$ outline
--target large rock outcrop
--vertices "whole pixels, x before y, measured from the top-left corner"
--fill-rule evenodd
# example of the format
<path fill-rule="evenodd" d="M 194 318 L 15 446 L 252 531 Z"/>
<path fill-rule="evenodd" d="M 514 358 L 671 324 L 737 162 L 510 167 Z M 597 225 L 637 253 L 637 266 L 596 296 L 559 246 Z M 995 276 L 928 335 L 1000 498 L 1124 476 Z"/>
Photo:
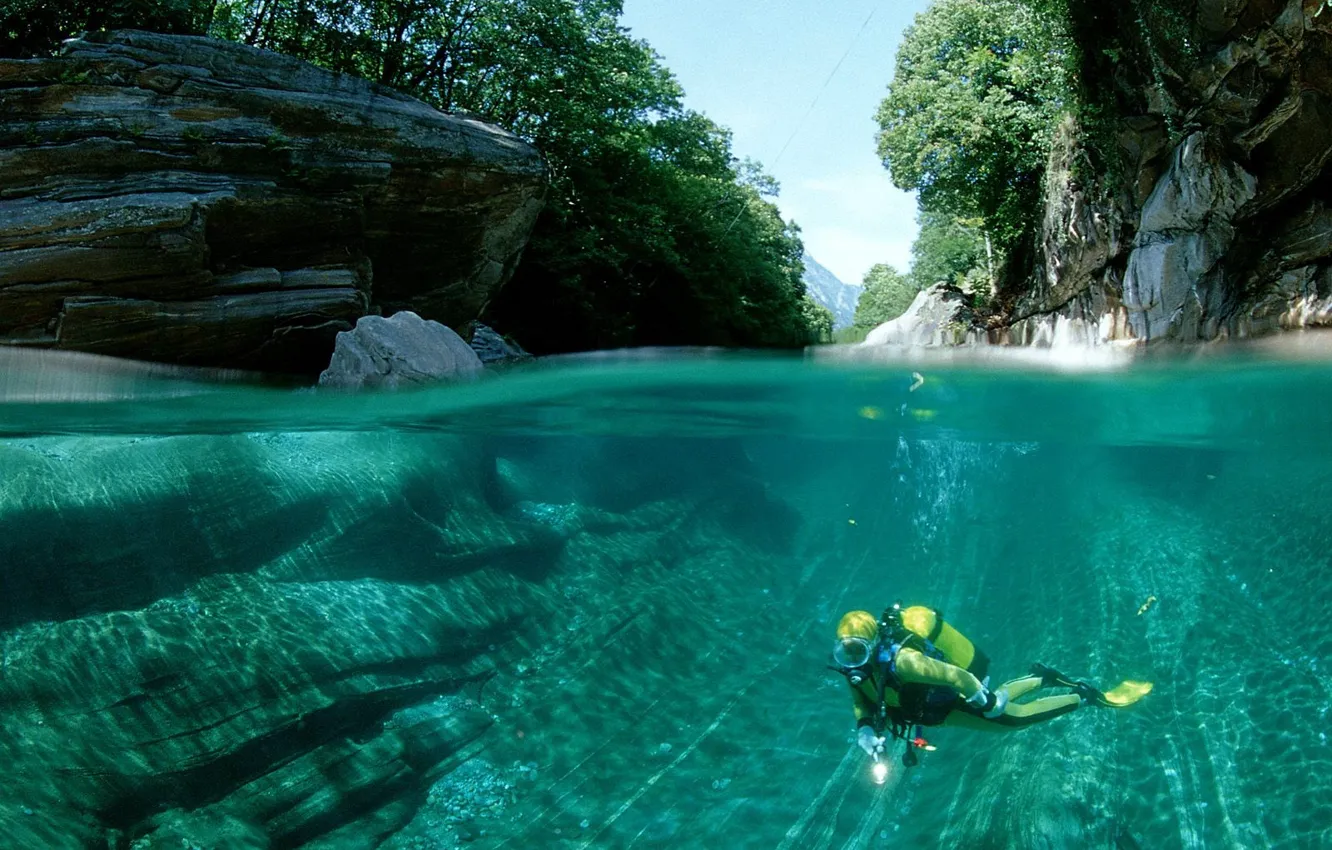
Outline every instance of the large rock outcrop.
<path fill-rule="evenodd" d="M 1162 4 L 1158 20 L 1140 17 L 1138 8 L 1079 0 L 1071 4 L 1074 35 L 1081 44 L 1090 94 L 1120 111 L 1114 139 L 1099 139 L 1103 161 L 1092 164 L 1079 137 L 1087 128 L 1061 127 L 1051 159 L 1046 215 L 1040 236 L 1041 258 L 1028 289 L 992 328 L 992 341 L 1044 344 L 1063 339 L 1091 345 L 1115 340 L 1192 342 L 1332 323 L 1332 214 L 1326 202 L 1332 183 L 1326 164 L 1332 152 L 1332 15 L 1316 0 L 1291 0 L 1256 3 L 1202 0 L 1184 12 Z M 1099 183 L 1085 179 L 1099 171 Z"/>
<path fill-rule="evenodd" d="M 869 332 L 863 344 L 870 346 L 883 345 L 906 346 L 949 345 L 977 341 L 976 333 L 971 327 L 972 312 L 966 295 L 955 287 L 938 284 L 919 292 L 901 316 L 879 325 Z"/>
<path fill-rule="evenodd" d="M 60 58 L 0 62 L 0 341 L 181 363 L 314 373 L 327 366 L 335 335 L 369 313 L 408 309 L 457 328 L 473 320 L 513 270 L 545 196 L 545 166 L 539 154 L 515 136 L 475 120 L 444 114 L 389 89 L 263 50 L 203 38 L 117 32 L 71 41 Z"/>

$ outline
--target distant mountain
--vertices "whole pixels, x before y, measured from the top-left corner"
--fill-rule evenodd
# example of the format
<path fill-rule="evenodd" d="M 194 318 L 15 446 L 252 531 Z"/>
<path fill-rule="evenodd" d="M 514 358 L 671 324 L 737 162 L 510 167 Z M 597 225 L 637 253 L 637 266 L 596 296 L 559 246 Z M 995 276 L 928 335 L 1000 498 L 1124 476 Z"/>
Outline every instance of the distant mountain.
<path fill-rule="evenodd" d="M 850 326 L 853 322 L 856 305 L 862 290 L 862 286 L 845 283 L 820 264 L 806 252 L 803 257 L 805 268 L 803 279 L 808 293 L 813 300 L 830 310 L 834 317 L 834 329 L 841 329 Z"/>

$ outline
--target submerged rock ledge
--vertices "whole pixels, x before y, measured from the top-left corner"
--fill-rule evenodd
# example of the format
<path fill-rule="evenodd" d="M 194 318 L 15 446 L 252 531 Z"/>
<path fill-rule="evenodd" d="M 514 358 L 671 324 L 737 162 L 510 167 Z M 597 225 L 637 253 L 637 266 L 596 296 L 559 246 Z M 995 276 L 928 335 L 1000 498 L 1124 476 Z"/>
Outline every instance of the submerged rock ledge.
<path fill-rule="evenodd" d="M 542 469 L 601 468 L 618 459 L 569 440 L 555 458 L 532 451 L 531 442 L 371 431 L 136 438 L 51 437 L 0 441 L 6 484 L 0 496 L 0 696 L 0 847 L 375 847 L 418 815 L 433 784 L 486 747 L 492 760 L 513 751 L 514 730 L 539 728 L 534 715 L 561 708 L 571 699 L 565 676 L 592 663 L 609 672 L 587 706 L 636 705 L 631 673 L 697 652 L 696 638 L 663 634 L 667 624 L 719 618 L 738 594 L 758 605 L 774 564 L 772 526 L 794 527 L 790 509 L 766 497 L 729 444 L 691 445 L 679 480 L 647 477 L 625 456 L 619 479 L 580 490 L 577 476 L 553 477 Z M 566 717 L 517 752 L 532 757 L 561 741 Z M 733 563 L 740 588 L 718 597 L 713 567 Z M 621 734 L 640 719 L 632 712 L 604 712 L 598 721 Z M 626 648 L 623 668 L 604 653 L 611 640 Z"/>

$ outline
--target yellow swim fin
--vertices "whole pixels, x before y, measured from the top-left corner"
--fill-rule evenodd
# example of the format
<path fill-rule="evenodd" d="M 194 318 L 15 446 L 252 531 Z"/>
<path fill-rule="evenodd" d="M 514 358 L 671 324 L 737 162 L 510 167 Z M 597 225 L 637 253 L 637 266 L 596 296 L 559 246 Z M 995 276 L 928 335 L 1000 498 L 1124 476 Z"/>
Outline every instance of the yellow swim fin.
<path fill-rule="evenodd" d="M 1126 707 L 1134 704 L 1151 692 L 1153 684 L 1149 682 L 1135 681 L 1130 680 L 1122 682 L 1102 695 L 1102 704 L 1109 707 Z"/>

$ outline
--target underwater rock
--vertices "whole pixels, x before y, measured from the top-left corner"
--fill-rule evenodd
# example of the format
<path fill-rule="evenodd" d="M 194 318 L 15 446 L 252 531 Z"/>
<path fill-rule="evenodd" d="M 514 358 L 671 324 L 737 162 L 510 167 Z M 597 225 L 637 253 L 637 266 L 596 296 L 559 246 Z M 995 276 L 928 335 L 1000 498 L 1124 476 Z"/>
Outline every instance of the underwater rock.
<path fill-rule="evenodd" d="M 550 762 L 529 748 L 576 720 L 539 718 L 548 710 L 578 704 L 593 724 L 630 722 L 627 668 L 594 685 L 608 699 L 588 701 L 573 670 L 607 668 L 607 641 L 625 644 L 636 669 L 682 663 L 698 651 L 680 618 L 701 616 L 709 629 L 723 610 L 712 568 L 722 559 L 735 564 L 735 592 L 756 597 L 770 584 L 770 539 L 754 528 L 796 525 L 778 502 L 753 501 L 753 491 L 724 478 L 707 481 L 708 501 L 658 499 L 619 513 L 578 506 L 526 506 L 501 515 L 485 499 L 485 452 L 466 439 L 429 434 L 332 432 L 138 438 L 33 438 L 0 443 L 6 485 L 0 495 L 0 759 L 0 847 L 370 847 L 414 821 L 437 784 L 436 803 L 467 806 L 478 841 L 503 823 L 493 817 Z M 515 741 L 497 765 L 522 757 L 523 768 L 487 775 L 473 757 Z"/>
<path fill-rule="evenodd" d="M 406 823 L 414 807 L 394 793 L 429 780 L 492 723 L 489 715 L 475 708 L 428 716 L 406 725 L 388 723 L 395 710 L 484 679 L 489 671 L 481 639 L 494 625 L 484 607 L 458 605 L 447 592 L 370 582 L 270 583 L 256 576 L 235 576 L 196 585 L 186 596 L 136 612 L 120 612 L 26 629 L 7 639 L 7 669 L 0 686 L 4 754 L 10 769 L 0 781 L 0 797 L 25 800 L 36 812 L 30 826 L 0 817 L 5 846 L 48 846 L 41 842 L 10 842 L 31 829 L 68 830 L 73 810 L 93 814 L 104 827 L 137 834 L 168 826 L 167 835 L 182 829 L 178 818 L 159 819 L 159 811 L 175 809 L 248 822 L 279 845 L 294 846 L 390 808 L 388 815 Z M 85 846 L 95 843 L 88 834 L 70 834 Z"/>
<path fill-rule="evenodd" d="M 512 134 L 475 120 L 443 113 L 385 87 L 240 43 L 121 30 L 70 40 L 59 58 L 0 61 L 0 341 L 176 363 L 316 374 L 327 365 L 336 334 L 367 314 L 408 309 L 459 328 L 475 319 L 514 268 L 544 199 L 547 170 L 538 152 Z"/>
<path fill-rule="evenodd" d="M 237 817 L 225 813 L 206 810 L 188 811 L 173 808 L 152 818 L 151 832 L 130 842 L 128 850 L 265 850 L 272 845 L 266 834 L 255 825 Z"/>
<path fill-rule="evenodd" d="M 403 311 L 387 319 L 377 316 L 367 316 L 359 320 L 353 330 L 339 333 L 331 362 L 319 379 L 319 386 L 341 388 L 378 388 L 393 389 L 408 386 L 474 380 L 482 368 L 482 362 L 470 346 L 450 328 L 437 322 L 425 320 L 414 313 Z"/>
<path fill-rule="evenodd" d="M 376 439 L 364 434 L 315 433 L 281 435 L 187 436 L 138 441 L 90 438 L 53 438 L 0 444 L 0 462 L 8 472 L 7 485 L 0 493 L 0 517 L 9 531 L 0 537 L 0 563 L 13 566 L 0 571 L 0 628 L 145 607 L 158 598 L 174 596 L 211 575 L 262 570 L 274 580 L 301 581 L 333 577 L 413 580 L 423 576 L 445 577 L 470 572 L 480 563 L 501 567 L 518 558 L 526 562 L 561 545 L 559 535 L 541 525 L 518 522 L 493 512 L 485 498 L 485 459 L 460 439 Z M 385 536 L 392 536 L 399 559 L 377 557 Z"/>
<path fill-rule="evenodd" d="M 517 544 L 530 560 L 554 533 L 518 525 L 490 513 L 464 445 L 443 439 L 405 441 L 346 434 L 170 438 L 151 440 L 55 439 L 6 444 L 3 459 L 11 484 L 0 499 L 0 519 L 18 534 L 5 534 L 0 679 L 0 799 L 20 801 L 32 816 L 0 806 L 0 845 L 102 847 L 98 831 L 192 837 L 203 847 L 225 846 L 201 836 L 207 823 L 243 823 L 287 847 L 337 833 L 355 847 L 410 820 L 417 806 L 411 789 L 426 787 L 465 755 L 494 720 L 459 692 L 494 675 L 488 645 L 526 610 L 540 606 L 541 593 L 510 567 L 505 548 Z"/>
<path fill-rule="evenodd" d="M 547 526 L 563 536 L 571 536 L 584 528 L 586 523 L 585 512 L 575 504 L 556 505 L 531 502 L 518 502 L 513 509 L 514 513 L 535 523 Z"/>

